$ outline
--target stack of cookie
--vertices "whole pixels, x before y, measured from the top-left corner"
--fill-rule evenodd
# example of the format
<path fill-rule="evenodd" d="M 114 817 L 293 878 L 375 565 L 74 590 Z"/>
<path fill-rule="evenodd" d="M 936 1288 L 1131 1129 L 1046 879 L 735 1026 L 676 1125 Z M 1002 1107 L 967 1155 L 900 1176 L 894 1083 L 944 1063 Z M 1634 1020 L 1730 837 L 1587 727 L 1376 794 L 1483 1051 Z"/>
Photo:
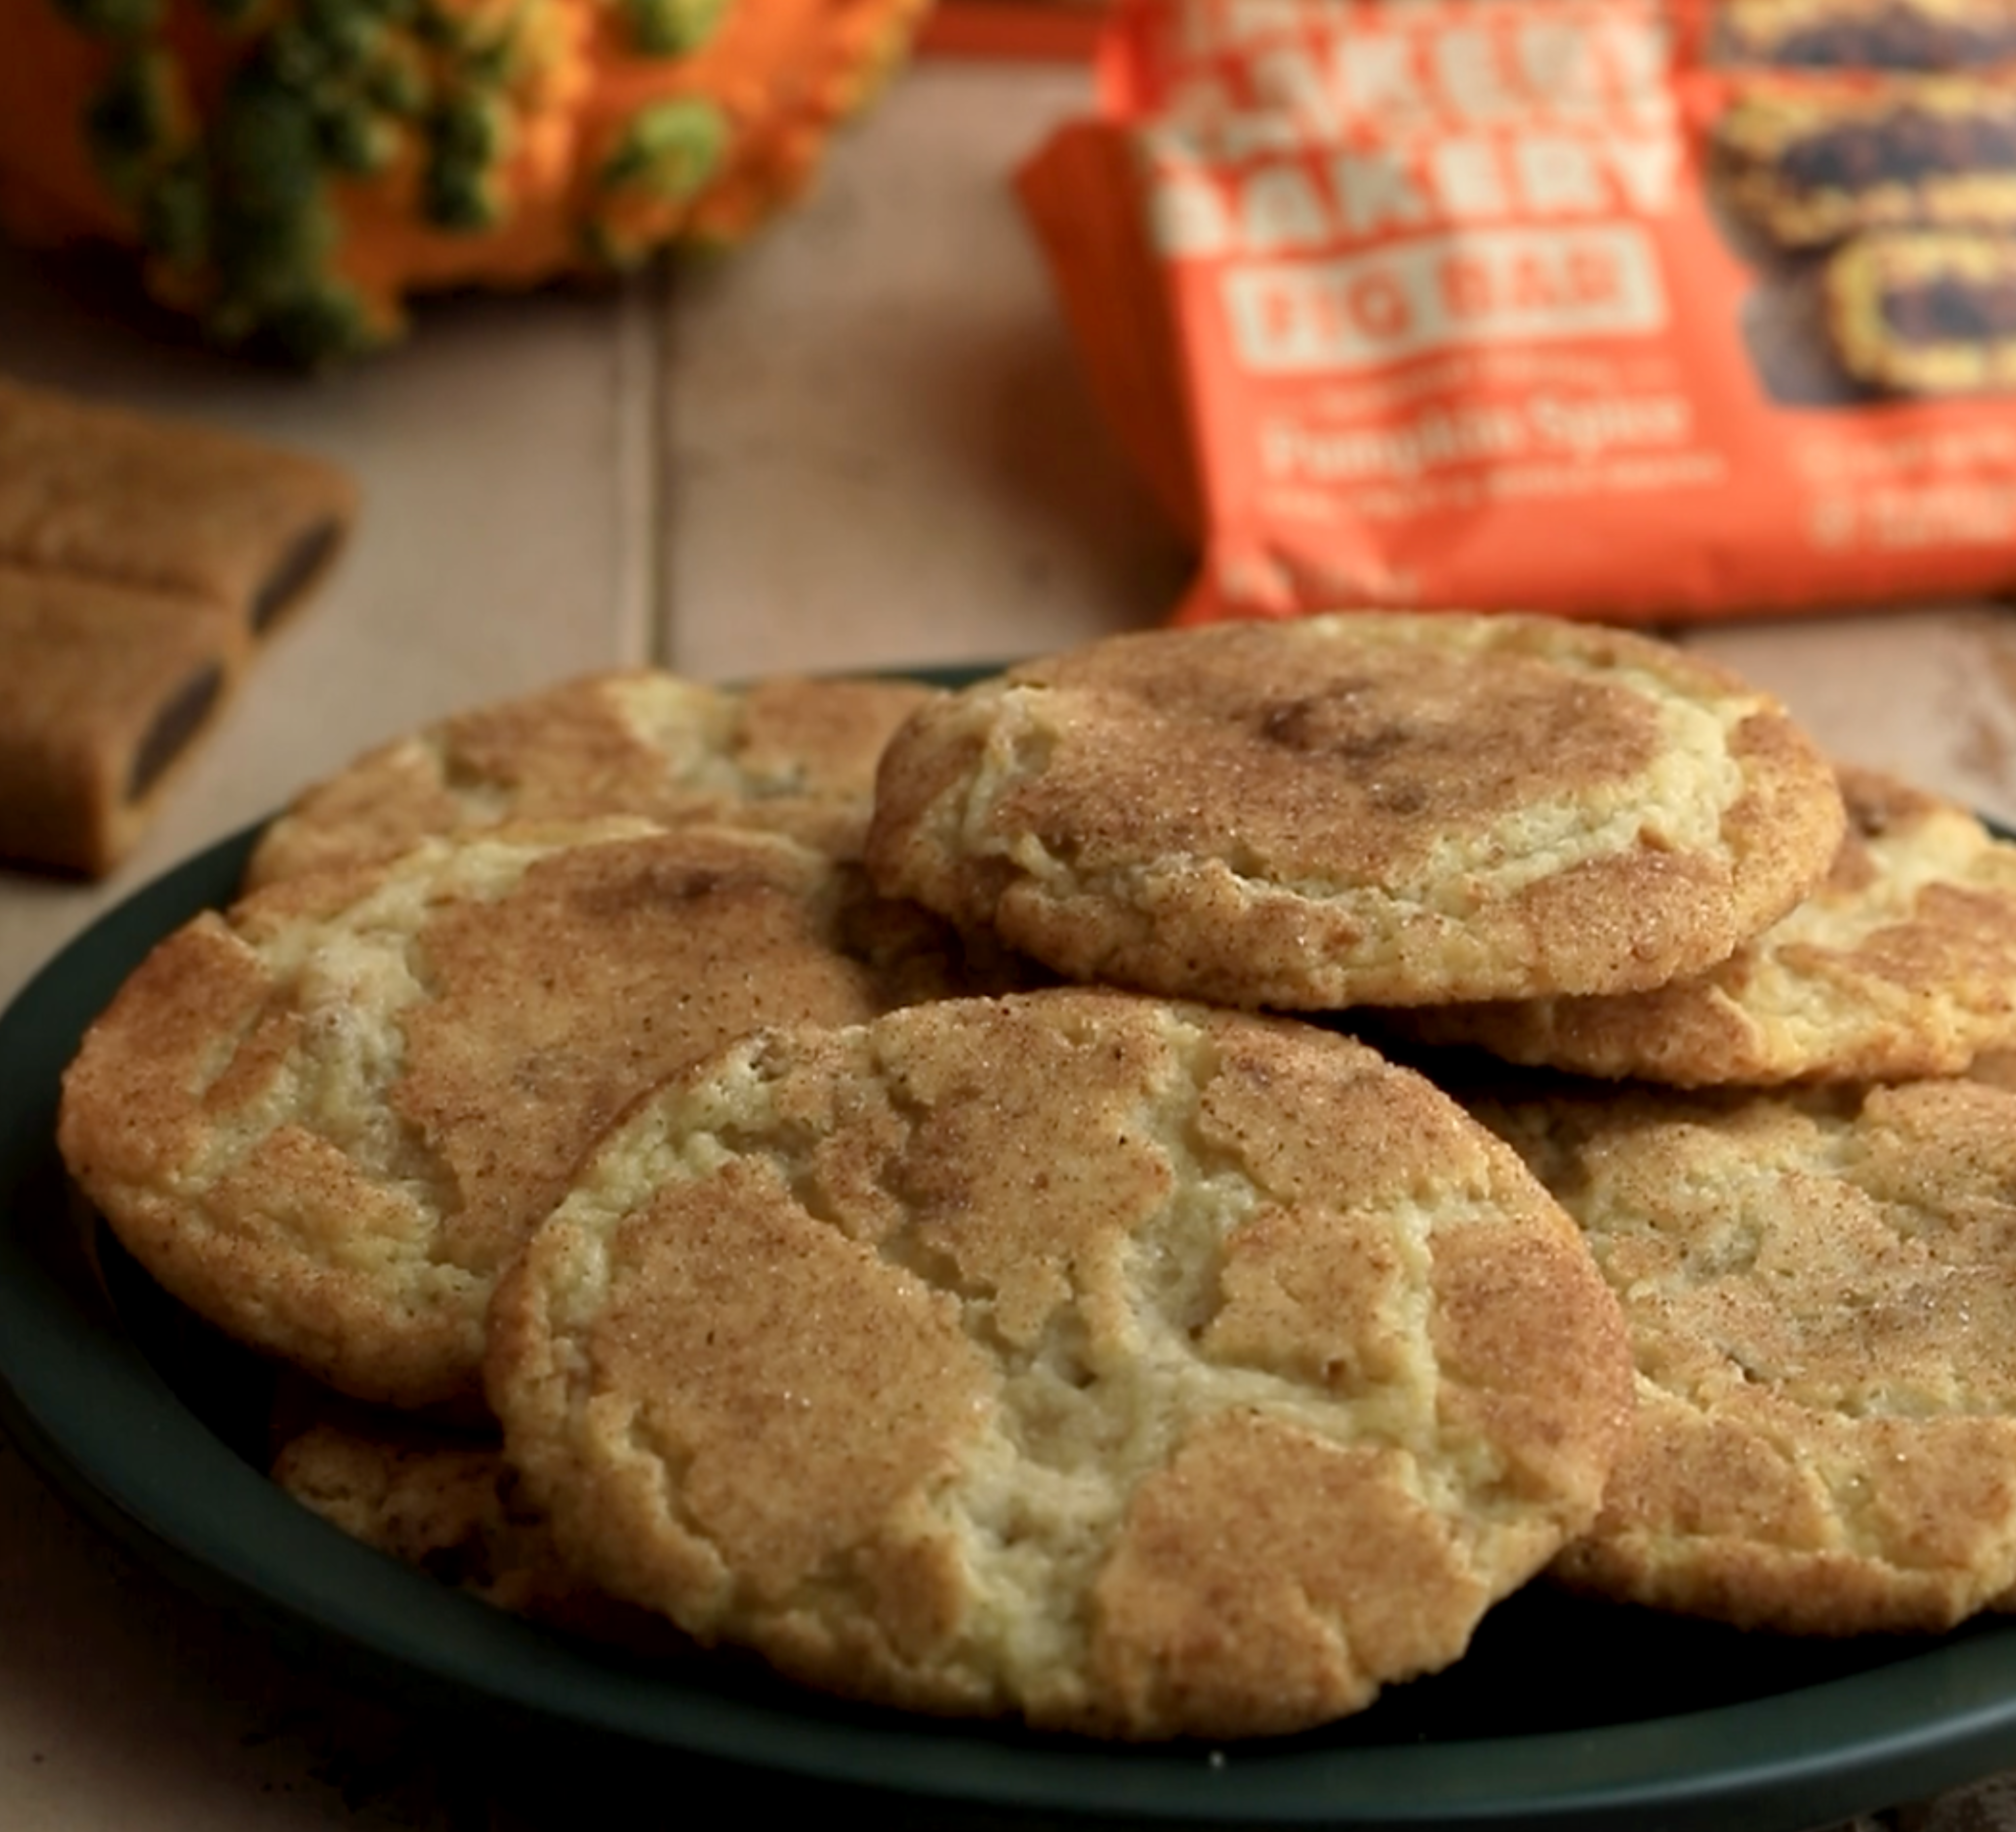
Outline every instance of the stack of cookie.
<path fill-rule="evenodd" d="M 1355 614 L 1119 638 L 950 692 L 861 682 L 768 682 L 736 692 L 646 674 L 603 678 L 469 715 L 359 761 L 274 823 L 243 900 L 169 938 L 93 1028 L 65 1083 L 61 1143 L 74 1175 L 135 1255 L 177 1297 L 294 1370 L 279 1479 L 346 1528 L 571 1628 L 748 1647 L 797 1679 L 889 1704 L 1127 1738 L 1275 1733 L 1327 1721 L 1458 1657 L 1494 1602 L 1545 1571 L 1629 1599 L 1799 1629 L 1942 1627 L 2016 1585 L 2016 1447 L 1996 1362 L 2016 1210 L 2016 1096 L 1960 1075 L 1976 1053 L 2016 1042 L 2016 858 L 1959 810 L 1837 773 L 1773 700 L 1647 638 L 1535 618 Z M 1752 1088 L 1658 1095 L 1651 1077 Z"/>
<path fill-rule="evenodd" d="M 240 682 L 260 639 L 311 588 L 340 549 L 356 514 L 355 490 L 345 474 L 323 461 L 207 427 L 153 419 L 0 379 L 0 642 L 9 663 L 0 684 L 0 858 L 102 875 L 121 859 L 150 821 L 176 768 Z"/>

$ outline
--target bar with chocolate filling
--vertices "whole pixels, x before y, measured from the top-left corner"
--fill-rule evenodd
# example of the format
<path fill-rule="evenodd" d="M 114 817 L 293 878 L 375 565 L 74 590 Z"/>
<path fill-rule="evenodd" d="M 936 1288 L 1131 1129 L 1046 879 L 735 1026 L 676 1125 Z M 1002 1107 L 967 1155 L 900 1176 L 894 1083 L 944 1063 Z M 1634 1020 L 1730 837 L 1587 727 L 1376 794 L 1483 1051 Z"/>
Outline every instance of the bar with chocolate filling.
<path fill-rule="evenodd" d="M 1759 87 L 1727 111 L 1715 126 L 1715 146 L 1724 193 L 1737 211 L 1777 244 L 1789 249 L 1821 248 L 1863 229 L 1916 224 L 2016 225 L 2016 83 L 1991 83 L 1959 77 L 1893 78 L 1868 88 Z"/>
<path fill-rule="evenodd" d="M 1720 61 L 1813 70 L 1865 69 L 1928 72 L 1976 69 L 2016 61 L 2016 16 L 2006 0 L 1730 0 L 1721 16 Z"/>
<path fill-rule="evenodd" d="M 237 613 L 218 600 L 196 595 L 139 589 L 0 563 L 0 858 L 99 876 L 117 865 L 151 819 L 166 783 L 239 680 L 248 640 Z"/>
<path fill-rule="evenodd" d="M 2001 237 L 1950 230 L 1879 232 L 1852 239 L 1830 257 L 1823 278 L 1828 328 L 1843 369 L 1863 385 L 1899 394 L 1944 395 L 1989 393 L 2016 387 L 2016 243 Z"/>
<path fill-rule="evenodd" d="M 356 491 L 344 471 L 322 460 L 207 427 L 151 417 L 0 379 L 0 563 L 129 585 L 211 596 L 230 606 L 253 632 L 265 630 L 314 587 L 341 546 L 356 514 Z"/>

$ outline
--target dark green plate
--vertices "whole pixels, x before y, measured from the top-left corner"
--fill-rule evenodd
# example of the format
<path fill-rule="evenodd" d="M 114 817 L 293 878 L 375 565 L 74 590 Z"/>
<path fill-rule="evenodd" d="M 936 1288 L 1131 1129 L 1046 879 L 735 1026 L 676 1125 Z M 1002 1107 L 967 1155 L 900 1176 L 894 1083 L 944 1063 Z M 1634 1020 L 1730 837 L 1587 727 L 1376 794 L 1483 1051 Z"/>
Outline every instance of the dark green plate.
<path fill-rule="evenodd" d="M 729 1663 L 666 1672 L 563 1640 L 481 1606 L 344 1538 L 272 1487 L 244 1452 L 263 1430 L 270 1377 L 262 1365 L 178 1311 L 73 1202 L 52 1142 L 60 1074 L 85 1028 L 157 938 L 232 892 L 252 837 L 246 833 L 199 855 L 105 916 L 35 977 L 0 1022 L 0 1423 L 72 1503 L 173 1576 L 369 1678 L 526 1739 L 587 1740 L 679 1783 L 704 1758 L 737 1765 L 751 1787 L 880 1789 L 892 1817 L 942 1827 L 1074 1818 L 1157 1824 L 1691 1827 L 1791 1832 L 2016 1765 L 2016 1622 L 1986 1621 L 1939 1642 L 1787 1642 L 1564 1600 L 1533 1585 L 1492 1612 L 1465 1659 L 1445 1674 L 1391 1690 L 1372 1710 L 1323 1733 L 1216 1751 L 1194 1746 L 1121 1748 L 849 1708 Z"/>

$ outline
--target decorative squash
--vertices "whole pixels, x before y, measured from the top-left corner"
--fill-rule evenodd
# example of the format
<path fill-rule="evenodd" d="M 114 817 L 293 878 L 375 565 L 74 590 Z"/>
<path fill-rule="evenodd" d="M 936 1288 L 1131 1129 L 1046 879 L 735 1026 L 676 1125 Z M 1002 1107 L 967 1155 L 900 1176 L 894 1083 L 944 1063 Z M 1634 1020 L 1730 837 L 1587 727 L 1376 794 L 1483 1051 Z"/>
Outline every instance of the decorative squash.
<path fill-rule="evenodd" d="M 411 295 L 445 288 L 533 286 L 568 273 L 628 267 L 668 244 L 732 244 L 805 189 L 835 124 L 859 108 L 905 51 L 927 0 L 0 0 L 0 226 L 34 245 L 108 241 L 138 251 L 148 290 L 223 342 L 318 363 L 373 348 L 399 335 Z"/>

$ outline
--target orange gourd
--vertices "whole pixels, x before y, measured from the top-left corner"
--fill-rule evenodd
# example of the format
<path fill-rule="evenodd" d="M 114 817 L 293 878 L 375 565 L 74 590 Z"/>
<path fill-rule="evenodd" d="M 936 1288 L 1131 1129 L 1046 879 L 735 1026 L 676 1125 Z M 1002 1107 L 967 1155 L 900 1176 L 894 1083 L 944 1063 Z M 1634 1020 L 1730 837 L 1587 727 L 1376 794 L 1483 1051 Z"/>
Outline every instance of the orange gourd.
<path fill-rule="evenodd" d="M 373 348 L 399 335 L 410 297 L 439 288 L 534 286 L 571 273 L 626 268 L 668 245 L 733 243 L 805 189 L 831 134 L 905 52 L 927 0 L 0 0 L 0 226 L 31 245 L 106 241 L 135 251 L 152 294 L 197 319 L 218 341 L 321 362 Z"/>

